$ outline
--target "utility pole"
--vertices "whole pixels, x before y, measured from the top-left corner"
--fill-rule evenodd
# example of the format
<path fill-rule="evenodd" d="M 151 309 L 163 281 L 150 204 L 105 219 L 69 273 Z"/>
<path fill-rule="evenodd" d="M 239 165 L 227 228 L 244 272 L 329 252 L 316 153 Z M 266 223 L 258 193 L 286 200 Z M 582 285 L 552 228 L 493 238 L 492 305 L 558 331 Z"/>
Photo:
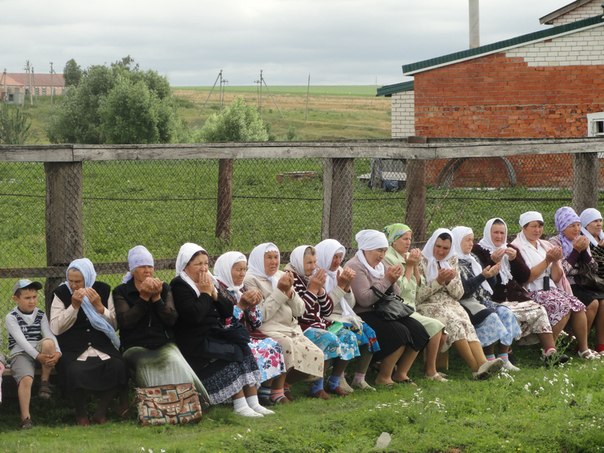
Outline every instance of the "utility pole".
<path fill-rule="evenodd" d="M 282 118 L 284 116 L 283 115 L 278 105 L 275 100 L 274 96 L 270 93 L 268 85 L 267 85 L 265 80 L 263 77 L 263 72 L 261 69 L 260 74 L 260 80 L 255 82 L 260 84 L 259 85 L 259 113 L 261 114 L 262 89 L 262 86 L 264 86 L 272 101 L 279 113 Z"/>
<path fill-rule="evenodd" d="M 258 97 L 258 110 L 261 115 L 262 107 L 262 87 L 264 82 L 263 75 L 263 71 L 261 68 L 260 73 L 260 79 L 253 82 L 258 85 L 257 91 Z"/>
<path fill-rule="evenodd" d="M 7 91 L 6 74 L 7 74 L 6 69 L 5 67 L 2 75 L 2 79 L 1 81 L 3 85 L 3 93 L 2 102 L 7 102 L 9 98 Z"/>
<path fill-rule="evenodd" d="M 220 91 L 219 96 L 220 98 L 221 110 L 223 106 L 223 85 L 229 82 L 223 79 L 223 70 L 221 69 L 209 93 L 207 97 L 202 106 L 202 109 L 206 105 L 218 82 Z"/>
<path fill-rule="evenodd" d="M 54 91 L 55 89 L 53 81 L 54 77 L 53 76 L 54 74 L 53 63 L 51 60 L 50 65 L 50 82 L 51 88 L 50 86 L 51 92 L 51 105 L 54 104 Z"/>
<path fill-rule="evenodd" d="M 220 78 L 219 84 L 220 82 L 220 101 L 221 111 L 224 105 L 224 97 L 225 87 L 228 82 L 227 80 L 223 78 L 222 71 L 221 69 L 219 76 Z"/>
<path fill-rule="evenodd" d="M 309 72 L 307 86 L 306 100 L 305 105 L 305 122 L 308 118 L 308 106 L 309 98 L 310 84 L 310 80 L 311 76 Z"/>

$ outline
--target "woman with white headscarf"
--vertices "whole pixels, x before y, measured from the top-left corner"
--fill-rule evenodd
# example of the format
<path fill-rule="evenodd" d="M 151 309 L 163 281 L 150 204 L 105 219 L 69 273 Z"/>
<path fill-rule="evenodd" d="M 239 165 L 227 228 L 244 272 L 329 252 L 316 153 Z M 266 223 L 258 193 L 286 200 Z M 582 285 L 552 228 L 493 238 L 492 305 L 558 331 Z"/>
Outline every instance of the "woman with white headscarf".
<path fill-rule="evenodd" d="M 141 244 L 129 250 L 128 255 L 129 272 L 125 276 L 122 283 L 112 290 L 120 336 L 123 356 L 138 387 L 147 387 L 170 384 L 193 383 L 200 394 L 204 407 L 209 405 L 208 396 L 202 384 L 175 344 L 173 327 L 178 317 L 169 285 L 154 276 L 154 261 L 150 252 Z"/>
<path fill-rule="evenodd" d="M 176 276 L 170 283 L 178 318 L 174 327 L 176 342 L 182 353 L 205 387 L 211 404 L 219 404 L 232 399 L 235 413 L 248 417 L 263 417 L 262 410 L 255 407 L 258 401 L 256 388 L 260 385 L 261 376 L 254 358 L 248 345 L 249 335 L 244 328 L 225 328 L 224 321 L 232 317 L 233 307 L 230 301 L 222 298 L 215 285 L 215 281 L 209 270 L 209 257 L 206 251 L 197 244 L 185 243 L 180 249 L 176 262 Z"/>
<path fill-rule="evenodd" d="M 603 221 L 602 214 L 596 208 L 587 208 L 581 213 L 580 217 L 582 234 L 588 238 L 591 253 L 598 265 L 598 273 L 600 277 L 604 278 L 604 240 Z"/>
<path fill-rule="evenodd" d="M 396 294 L 401 293 L 396 282 L 402 274 L 402 269 L 400 265 L 388 267 L 382 262 L 388 248 L 388 241 L 384 233 L 374 230 L 362 230 L 356 234 L 355 238 L 358 244 L 358 250 L 353 258 L 346 263 L 345 267 L 353 270 L 356 274 L 351 286 L 356 302 L 354 310 L 361 318 L 375 330 L 380 344 L 380 351 L 374 353 L 373 360 L 380 363 L 375 383 L 382 386 L 392 386 L 398 383 L 414 384 L 408 374 L 420 350 L 424 348 L 429 340 L 429 335 L 420 323 L 408 316 L 394 320 L 387 320 L 375 310 L 375 305 L 380 300 L 374 289 L 385 294 L 389 292 Z"/>
<path fill-rule="evenodd" d="M 597 274 L 598 270 L 598 265 L 592 256 L 590 249 L 590 239 L 585 235 L 581 233 L 581 219 L 571 207 L 561 207 L 556 211 L 554 219 L 558 234 L 549 239 L 551 244 L 562 247 L 563 257 L 561 261 L 562 267 L 572 290 L 572 294 L 576 297 L 587 307 L 585 312 L 588 332 L 595 326 L 596 334 L 596 351 L 604 356 L 604 287 L 598 285 L 584 279 L 584 276 L 590 273 Z"/>
<path fill-rule="evenodd" d="M 412 231 L 408 225 L 398 223 L 386 226 L 383 230 L 388 240 L 389 246 L 384 261 L 391 266 L 401 265 L 403 272 L 396 283 L 400 289 L 400 297 L 415 310 L 417 289 L 421 282 L 421 277 L 419 271 L 419 263 L 421 259 L 421 250 L 415 248 L 411 250 Z M 443 323 L 436 319 L 425 316 L 416 311 L 409 316 L 420 322 L 431 337 L 424 351 L 424 374 L 427 380 L 446 382 L 447 380 L 437 369 L 438 350 L 446 339 L 445 327 Z"/>
<path fill-rule="evenodd" d="M 65 395 L 71 395 L 75 406 L 76 424 L 87 427 L 90 423 L 87 413 L 87 394 L 93 392 L 101 395 L 91 423 L 100 424 L 106 423 L 108 406 L 116 395 L 126 387 L 127 381 L 126 367 L 119 351 L 120 341 L 115 331 L 116 323 L 115 311 L 110 288 L 107 284 L 96 280 L 96 272 L 92 263 L 88 258 L 71 261 L 66 272 L 66 281 L 55 290 L 51 308 L 50 323 L 52 332 L 56 335 L 63 355 L 57 366 L 59 376 L 63 379 Z"/>
<path fill-rule="evenodd" d="M 273 339 L 260 334 L 259 329 L 262 324 L 262 314 L 258 305 L 262 300 L 262 295 L 258 289 L 245 287 L 244 282 L 247 269 L 247 259 L 243 253 L 231 251 L 220 256 L 216 261 L 214 267 L 214 275 L 219 284 L 219 289 L 224 292 L 225 297 L 230 300 L 233 305 L 233 317 L 224 321 L 232 325 L 243 324 L 250 334 L 249 346 L 255 358 L 262 376 L 262 385 L 259 392 L 265 402 L 270 398 L 270 386 L 273 379 L 285 374 L 285 364 L 281 346 Z M 261 395 L 264 388 L 265 395 Z"/>
<path fill-rule="evenodd" d="M 297 318 L 305 336 L 309 339 L 323 351 L 326 368 L 329 361 L 333 359 L 333 365 L 332 374 L 325 386 L 323 377 L 313 381 L 310 391 L 310 396 L 324 399 L 330 399 L 326 392 L 345 397 L 348 393 L 340 385 L 341 377 L 350 361 L 360 355 L 357 338 L 351 330 L 347 329 L 340 323 L 333 323 L 325 318 L 333 313 L 333 302 L 325 289 L 325 284 L 327 275 L 325 270 L 317 267 L 316 251 L 313 246 L 303 245 L 295 248 L 291 253 L 290 261 L 285 270 L 291 272 L 294 276 L 294 289 L 304 302 L 305 310 L 303 314 Z"/>
<path fill-rule="evenodd" d="M 493 360 L 495 356 L 494 344 L 499 343 L 499 352 L 497 356 L 503 360 L 503 369 L 510 371 L 520 371 L 509 360 L 508 352 L 512 343 L 521 333 L 519 324 L 511 310 L 504 306 L 496 304 L 490 298 L 493 292 L 491 284 L 495 284 L 494 276 L 499 272 L 500 265 L 482 268 L 476 257 L 471 253 L 474 243 L 474 235 L 472 229 L 464 226 L 458 226 L 451 230 L 453 237 L 453 247 L 458 259 L 458 265 L 464 290 L 464 294 L 459 303 L 466 309 L 474 326 L 478 337 L 488 360 Z M 483 309 L 488 309 L 485 314 Z"/>
<path fill-rule="evenodd" d="M 432 235 L 422 250 L 422 259 L 420 263 L 420 272 L 422 276 L 422 284 L 418 287 L 416 303 L 418 311 L 423 315 L 438 319 L 444 324 L 448 334 L 441 352 L 448 350 L 451 346 L 455 346 L 456 350 L 472 371 L 475 379 L 486 379 L 503 367 L 503 359 L 497 358 L 491 361 L 487 361 L 474 328 L 467 313 L 459 302 L 464 294 L 464 290 L 459 273 L 457 263 L 457 258 L 454 253 L 452 243 L 453 237 L 450 230 L 443 228 L 438 228 Z"/>
<path fill-rule="evenodd" d="M 519 223 L 522 228 L 512 243 L 520 252 L 518 259 L 523 261 L 530 271 L 527 281 L 522 282 L 533 300 L 546 308 L 555 339 L 570 319 L 573 331 L 578 343 L 580 357 L 590 360 L 599 358 L 598 354 L 587 347 L 587 321 L 585 312 L 586 308 L 582 302 L 572 295 L 572 290 L 562 267 L 563 252 L 562 248 L 542 239 L 544 222 L 541 213 L 534 211 L 529 211 L 520 215 Z"/>
<path fill-rule="evenodd" d="M 500 218 L 493 218 L 486 222 L 481 240 L 473 246 L 472 251 L 484 269 L 499 264 L 499 271 L 494 277 L 494 282 L 491 286 L 493 291 L 491 299 L 494 303 L 503 305 L 512 310 L 521 327 L 520 341 L 524 344 L 533 344 L 540 342 L 544 351 L 553 357 L 560 358 L 560 354 L 557 353 L 550 323 L 546 311 L 542 306 L 531 300 L 529 293 L 516 279 L 525 280 L 531 272 L 524 264 L 523 259 L 516 259 L 521 254 L 516 247 L 507 243 L 507 224 Z M 569 358 L 564 356 L 561 361 L 565 361 Z"/>
<path fill-rule="evenodd" d="M 374 352 L 378 352 L 380 348 L 375 331 L 356 314 L 353 309 L 356 303 L 351 287 L 352 282 L 356 274 L 351 268 L 342 269 L 341 265 L 346 253 L 346 248 L 335 239 L 325 239 L 315 246 L 318 267 L 326 272 L 325 290 L 333 302 L 333 312 L 324 319 L 331 322 L 340 323 L 356 335 L 359 346 L 360 356 L 356 364 L 356 370 L 352 383 L 352 387 L 347 383 L 344 372 L 342 371 L 340 385 L 345 391 L 352 393 L 355 389 L 376 391 L 365 380 L 366 373 L 371 362 Z"/>
<path fill-rule="evenodd" d="M 259 329 L 261 333 L 276 340 L 281 346 L 283 350 L 287 374 L 287 383 L 293 384 L 295 381 L 310 377 L 319 378 L 323 376 L 324 367 L 323 352 L 304 335 L 296 319 L 304 313 L 304 303 L 293 288 L 294 278 L 292 272 L 284 272 L 279 270 L 280 258 L 280 251 L 274 243 L 264 243 L 255 247 L 249 255 L 249 267 L 244 282 L 246 288 L 256 288 L 262 293 L 263 299 L 259 305 L 263 319 L 263 323 Z M 281 404 L 286 403 L 292 400 L 286 380 L 280 376 L 272 381 L 270 398 L 274 403 Z"/>

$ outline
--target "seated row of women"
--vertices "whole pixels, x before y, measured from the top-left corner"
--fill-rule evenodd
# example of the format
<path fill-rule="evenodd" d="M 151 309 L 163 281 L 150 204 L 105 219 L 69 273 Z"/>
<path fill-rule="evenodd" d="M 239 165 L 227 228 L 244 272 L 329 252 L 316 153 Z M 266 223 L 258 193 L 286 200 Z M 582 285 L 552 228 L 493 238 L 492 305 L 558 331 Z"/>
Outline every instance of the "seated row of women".
<path fill-rule="evenodd" d="M 136 246 L 128 252 L 129 272 L 112 293 L 105 283 L 97 282 L 93 264 L 84 257 L 69 264 L 66 283 L 55 290 L 50 319 L 64 356 L 58 367 L 66 390 L 73 398 L 77 424 L 87 425 L 86 392 L 100 392 L 100 402 L 92 420 L 104 423 L 109 402 L 119 393 L 126 408 L 127 374 L 141 387 L 193 382 L 207 406 L 232 401 L 236 414 L 257 418 L 274 413 L 266 405 L 291 403 L 290 385 L 301 380 L 310 381 L 310 396 L 323 399 L 399 383 L 414 385 L 409 373 L 420 351 L 424 351 L 424 374 L 427 380 L 446 382 L 447 376 L 437 370 L 437 355 L 453 346 L 477 379 L 486 379 L 501 369 L 518 371 L 509 359 L 512 342 L 541 343 L 545 365 L 553 365 L 569 359 L 556 351 L 556 340 L 565 329 L 576 337 L 578 357 L 595 361 L 604 351 L 604 288 L 590 288 L 578 277 L 583 265 L 599 271 L 594 257 L 604 245 L 601 214 L 592 208 L 579 216 L 569 207 L 558 209 L 554 220 L 559 234 L 549 242 L 542 239 L 543 217 L 532 211 L 520 215 L 521 230 L 512 243 L 507 243 L 507 226 L 501 218 L 488 220 L 481 240 L 475 244 L 471 228 L 436 229 L 421 251 L 412 247 L 412 231 L 404 224 L 392 224 L 380 231 L 364 229 L 355 235 L 359 251 L 342 267 L 347 250 L 335 239 L 295 247 L 284 270 L 280 270 L 281 254 L 275 243 L 263 243 L 253 248 L 248 261 L 243 253 L 229 252 L 218 257 L 210 273 L 208 252 L 195 243 L 184 243 L 177 256 L 175 278 L 168 284 L 154 277 L 154 258 L 144 246 Z M 411 314 L 387 317 L 378 307 L 395 298 L 412 307 Z M 350 385 L 345 377 L 346 366 L 355 359 L 356 368 Z M 365 380 L 371 362 L 377 369 L 374 387 Z M 589 348 L 588 335 L 592 325 L 596 328 L 596 352 Z M 324 374 L 331 366 L 331 372 L 324 382 Z"/>

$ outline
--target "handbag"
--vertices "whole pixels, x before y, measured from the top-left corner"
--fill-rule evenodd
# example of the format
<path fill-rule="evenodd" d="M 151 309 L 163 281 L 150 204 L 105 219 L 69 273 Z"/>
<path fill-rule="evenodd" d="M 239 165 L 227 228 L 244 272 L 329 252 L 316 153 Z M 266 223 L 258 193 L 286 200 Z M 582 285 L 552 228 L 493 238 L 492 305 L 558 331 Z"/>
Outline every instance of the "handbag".
<path fill-rule="evenodd" d="M 185 383 L 181 384 L 169 384 L 150 387 L 136 388 L 136 395 L 139 423 L 144 426 L 172 424 L 172 425 L 199 422 L 202 417 L 202 411 L 199 396 L 192 383 Z"/>
<path fill-rule="evenodd" d="M 385 293 L 382 292 L 372 286 L 371 289 L 378 298 L 378 301 L 373 306 L 375 312 L 385 320 L 390 321 L 403 319 L 414 313 L 414 308 L 404 303 L 403 299 L 392 291 L 392 287 L 388 288 Z"/>
<path fill-rule="evenodd" d="M 588 289 L 599 292 L 604 292 L 604 280 L 590 264 L 591 263 L 579 262 L 577 268 L 577 273 L 573 275 L 575 283 Z"/>

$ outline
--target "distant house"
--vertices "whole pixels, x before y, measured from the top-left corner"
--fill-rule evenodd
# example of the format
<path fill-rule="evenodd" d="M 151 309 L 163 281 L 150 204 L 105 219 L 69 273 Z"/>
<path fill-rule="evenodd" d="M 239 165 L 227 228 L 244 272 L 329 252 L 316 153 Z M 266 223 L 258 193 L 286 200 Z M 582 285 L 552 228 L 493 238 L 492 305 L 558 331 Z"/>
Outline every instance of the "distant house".
<path fill-rule="evenodd" d="M 404 137 L 413 135 L 446 138 L 565 138 L 604 135 L 604 20 L 601 0 L 580 0 L 571 3 L 541 18 L 541 23 L 550 24 L 552 28 L 403 66 L 403 74 L 414 77 L 414 81 L 381 87 L 376 94 L 392 97 L 392 137 Z M 517 156 L 504 163 L 494 159 L 484 164 L 486 168 L 461 169 L 455 180 L 455 185 L 484 186 L 510 184 L 504 164 L 514 166 L 518 185 L 566 186 L 572 176 L 570 157 L 554 166 L 546 158 L 532 159 Z M 436 161 L 429 165 L 429 182 L 436 183 L 443 178 L 446 162 Z"/>
<path fill-rule="evenodd" d="M 29 96 L 31 87 L 33 96 L 42 96 L 61 95 L 65 88 L 65 86 L 63 74 L 51 74 L 35 73 L 31 75 L 26 73 L 7 73 L 5 72 L 0 75 L 0 97 L 4 102 L 13 103 L 21 103 L 25 96 Z"/>

